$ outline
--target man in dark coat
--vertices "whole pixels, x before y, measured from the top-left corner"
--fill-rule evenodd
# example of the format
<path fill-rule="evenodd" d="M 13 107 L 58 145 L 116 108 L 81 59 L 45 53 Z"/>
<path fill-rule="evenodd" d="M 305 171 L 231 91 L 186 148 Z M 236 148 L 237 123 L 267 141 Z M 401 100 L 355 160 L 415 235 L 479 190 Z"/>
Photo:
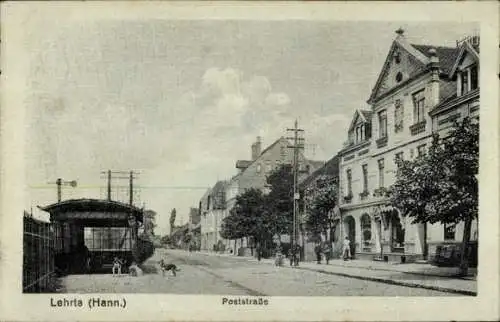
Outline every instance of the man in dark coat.
<path fill-rule="evenodd" d="M 317 243 L 314 250 L 316 255 L 317 263 L 317 264 L 321 264 L 321 247 L 319 243 Z"/>

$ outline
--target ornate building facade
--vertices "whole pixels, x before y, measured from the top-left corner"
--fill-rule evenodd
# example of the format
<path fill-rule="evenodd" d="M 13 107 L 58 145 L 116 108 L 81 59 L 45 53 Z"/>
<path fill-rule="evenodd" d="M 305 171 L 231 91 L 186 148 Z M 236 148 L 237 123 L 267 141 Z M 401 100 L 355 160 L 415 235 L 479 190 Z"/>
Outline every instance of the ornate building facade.
<path fill-rule="evenodd" d="M 463 227 L 459 224 L 451 228 L 438 224 L 412 224 L 406 215 L 391 206 L 385 196 L 385 190 L 394 182 L 396 173 L 396 158 L 412 159 L 425 152 L 430 143 L 434 131 L 444 133 L 456 119 L 466 116 L 477 117 L 479 112 L 479 93 L 478 72 L 479 60 L 478 37 L 470 37 L 458 43 L 456 47 L 433 46 L 410 44 L 400 28 L 391 47 L 368 101 L 370 108 L 355 111 L 348 133 L 348 139 L 340 153 L 340 198 L 343 234 L 351 240 L 352 253 L 358 257 L 377 258 L 406 262 L 428 257 L 432 244 L 448 239 L 461 240 Z M 477 238 L 477 225 L 472 235 Z"/>

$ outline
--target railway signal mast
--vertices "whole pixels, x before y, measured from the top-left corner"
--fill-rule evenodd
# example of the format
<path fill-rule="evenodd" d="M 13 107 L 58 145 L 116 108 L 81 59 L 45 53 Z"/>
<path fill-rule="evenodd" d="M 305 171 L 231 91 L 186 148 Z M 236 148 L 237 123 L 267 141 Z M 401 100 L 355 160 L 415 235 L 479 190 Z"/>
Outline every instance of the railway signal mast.
<path fill-rule="evenodd" d="M 62 196 L 62 186 L 70 186 L 74 188 L 77 186 L 77 182 L 76 180 L 68 181 L 64 181 L 63 179 L 59 178 L 54 182 L 49 182 L 49 184 L 56 184 L 57 186 L 57 198 L 58 202 L 61 202 Z"/>

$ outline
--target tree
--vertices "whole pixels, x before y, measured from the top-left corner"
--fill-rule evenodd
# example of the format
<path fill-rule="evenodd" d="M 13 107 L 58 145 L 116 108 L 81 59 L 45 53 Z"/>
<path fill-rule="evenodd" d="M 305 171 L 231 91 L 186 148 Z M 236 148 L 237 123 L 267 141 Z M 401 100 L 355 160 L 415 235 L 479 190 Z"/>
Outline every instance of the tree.
<path fill-rule="evenodd" d="M 173 208 L 170 215 L 170 231 L 172 232 L 174 227 L 175 227 L 176 211 L 176 210 L 177 209 Z"/>
<path fill-rule="evenodd" d="M 260 190 L 252 188 L 237 196 L 235 205 L 231 210 L 229 216 L 222 220 L 221 237 L 229 239 L 235 239 L 245 237 L 253 237 L 255 241 L 260 241 L 266 234 L 269 224 L 269 223 L 265 209 L 265 199 L 263 194 Z"/>
<path fill-rule="evenodd" d="M 267 176 L 267 183 L 269 188 L 269 192 L 266 197 L 266 203 L 269 219 L 269 229 L 272 234 L 284 234 L 292 232 L 293 218 L 293 174 L 291 165 L 283 165 Z"/>
<path fill-rule="evenodd" d="M 145 210 L 143 216 L 143 228 L 142 237 L 146 238 L 147 239 L 151 239 L 154 235 L 154 229 L 156 226 L 156 212 L 155 212 L 151 210 Z"/>
<path fill-rule="evenodd" d="M 330 242 L 333 242 L 333 210 L 337 203 L 337 183 L 334 177 L 329 175 L 320 175 L 314 183 L 307 188 L 304 194 L 305 204 L 307 215 L 305 223 L 307 230 L 316 236 L 322 233 L 326 236 L 328 230 L 330 233 Z"/>
<path fill-rule="evenodd" d="M 442 138 L 435 134 L 428 153 L 413 160 L 397 161 L 398 167 L 395 184 L 389 189 L 388 194 L 393 205 L 402 211 L 405 215 L 413 218 L 413 223 L 434 223 L 438 222 L 445 224 L 464 222 L 464 232 L 463 236 L 460 266 L 460 275 L 466 275 L 468 270 L 468 251 L 472 222 L 478 215 L 478 185 L 477 176 L 479 165 L 479 125 L 466 118 L 461 122 L 455 122 L 454 126 L 447 136 Z"/>

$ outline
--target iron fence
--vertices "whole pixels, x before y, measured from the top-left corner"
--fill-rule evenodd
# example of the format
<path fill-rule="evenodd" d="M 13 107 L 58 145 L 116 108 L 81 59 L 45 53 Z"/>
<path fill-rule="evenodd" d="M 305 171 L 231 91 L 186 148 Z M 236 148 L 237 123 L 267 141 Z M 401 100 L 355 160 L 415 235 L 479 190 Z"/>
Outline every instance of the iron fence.
<path fill-rule="evenodd" d="M 23 219 L 23 292 L 30 293 L 37 293 L 50 291 L 55 272 L 54 261 L 54 233 L 51 224 L 33 218 L 29 215 L 25 213 Z"/>

